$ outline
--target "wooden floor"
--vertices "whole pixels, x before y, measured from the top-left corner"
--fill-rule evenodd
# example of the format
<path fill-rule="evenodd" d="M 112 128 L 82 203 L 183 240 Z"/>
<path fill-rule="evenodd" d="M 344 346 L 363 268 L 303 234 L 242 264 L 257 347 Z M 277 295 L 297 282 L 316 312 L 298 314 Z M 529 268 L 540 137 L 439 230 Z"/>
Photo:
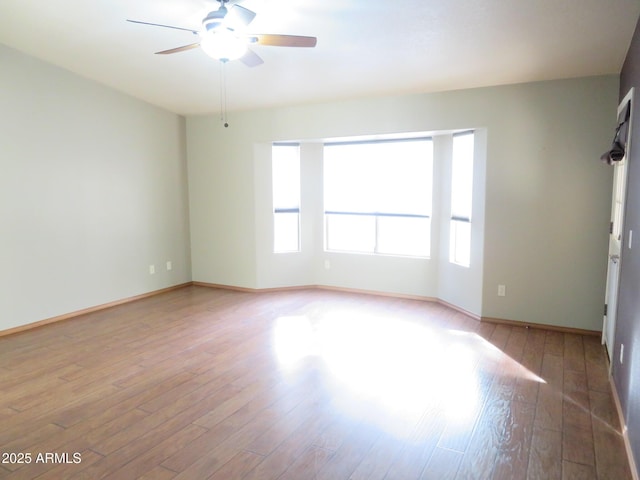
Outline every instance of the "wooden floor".
<path fill-rule="evenodd" d="M 0 478 L 13 479 L 277 479 L 510 479 L 631 479 L 609 383 L 605 357 L 598 338 L 478 322 L 435 303 L 315 290 L 258 294 L 189 287 L 151 298 L 0 339 Z"/>

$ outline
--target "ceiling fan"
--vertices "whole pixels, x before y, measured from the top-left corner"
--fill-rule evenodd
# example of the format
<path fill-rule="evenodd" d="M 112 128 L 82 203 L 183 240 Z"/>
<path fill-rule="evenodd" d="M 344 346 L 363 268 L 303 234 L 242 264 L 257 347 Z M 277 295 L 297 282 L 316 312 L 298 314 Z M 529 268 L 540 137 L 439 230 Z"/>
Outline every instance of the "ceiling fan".
<path fill-rule="evenodd" d="M 217 0 L 220 4 L 219 8 L 210 12 L 203 18 L 201 29 L 199 30 L 127 19 L 128 22 L 187 31 L 200 37 L 200 41 L 171 49 L 155 52 L 162 55 L 178 53 L 200 47 L 207 55 L 224 63 L 228 61 L 237 59 L 249 67 L 254 67 L 264 63 L 261 57 L 248 47 L 252 45 L 259 45 L 285 47 L 315 47 L 317 42 L 316 37 L 292 35 L 272 34 L 249 34 L 241 31 L 255 19 L 256 13 L 246 8 L 236 4 L 227 9 L 228 0 Z"/>

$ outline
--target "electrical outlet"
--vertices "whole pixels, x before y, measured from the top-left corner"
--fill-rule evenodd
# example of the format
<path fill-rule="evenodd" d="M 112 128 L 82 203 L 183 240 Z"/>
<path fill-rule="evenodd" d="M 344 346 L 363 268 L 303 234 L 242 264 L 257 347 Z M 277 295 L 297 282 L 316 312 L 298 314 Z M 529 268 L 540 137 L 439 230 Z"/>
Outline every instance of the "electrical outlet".
<path fill-rule="evenodd" d="M 620 351 L 620 361 L 621 365 L 623 363 L 624 351 L 624 344 L 621 344 Z"/>
<path fill-rule="evenodd" d="M 506 286 L 504 285 L 498 285 L 498 296 L 504 297 L 505 295 L 506 297 Z"/>
<path fill-rule="evenodd" d="M 331 265 L 329 260 L 325 260 L 324 263 L 324 268 L 328 270 L 331 268 Z"/>
<path fill-rule="evenodd" d="M 155 273 L 155 265 L 150 265 L 149 268 L 149 273 L 150 275 L 154 275 Z"/>
<path fill-rule="evenodd" d="M 167 271 L 171 271 L 172 269 L 172 263 L 171 261 L 167 261 L 166 263 L 166 267 Z"/>

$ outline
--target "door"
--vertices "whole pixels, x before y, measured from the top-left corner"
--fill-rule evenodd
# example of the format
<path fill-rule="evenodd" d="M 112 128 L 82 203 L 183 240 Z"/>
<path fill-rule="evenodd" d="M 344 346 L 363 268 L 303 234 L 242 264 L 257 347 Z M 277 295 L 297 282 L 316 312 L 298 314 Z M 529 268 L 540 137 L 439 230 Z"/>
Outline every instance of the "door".
<path fill-rule="evenodd" d="M 623 228 L 625 205 L 628 161 L 627 160 L 628 154 L 626 153 L 620 161 L 614 162 L 614 167 L 612 202 L 608 257 L 608 267 L 602 340 L 606 347 L 611 365 L 612 361 L 611 355 L 614 351 L 615 331 L 620 271 L 624 234 Z M 621 137 L 625 145 L 625 152 L 630 150 L 630 139 L 626 132 L 631 133 L 630 123 L 633 93 L 633 88 L 621 103 L 618 109 L 618 122 L 625 121 L 620 117 L 628 113 L 628 124 L 622 127 L 627 130 Z"/>

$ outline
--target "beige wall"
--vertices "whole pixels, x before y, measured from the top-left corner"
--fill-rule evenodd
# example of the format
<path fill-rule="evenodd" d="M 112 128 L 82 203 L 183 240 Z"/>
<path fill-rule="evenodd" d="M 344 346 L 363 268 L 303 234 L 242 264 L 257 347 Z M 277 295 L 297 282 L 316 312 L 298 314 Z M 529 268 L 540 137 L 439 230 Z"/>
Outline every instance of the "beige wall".
<path fill-rule="evenodd" d="M 610 206 L 611 172 L 598 162 L 601 151 L 609 143 L 618 85 L 617 76 L 608 76 L 428 94 L 367 99 L 236 113 L 230 116 L 230 128 L 224 129 L 217 115 L 188 117 L 187 126 L 193 266 L 193 280 L 253 288 L 318 283 L 443 298 L 484 316 L 595 330 L 600 328 L 606 264 L 607 226 Z M 327 254 L 319 253 L 317 220 L 302 229 L 314 238 L 300 256 L 275 259 L 266 247 L 269 237 L 268 172 L 268 144 L 273 141 L 312 140 L 349 136 L 462 129 L 486 128 L 486 176 L 477 178 L 486 193 L 483 231 L 475 236 L 474 252 L 481 277 L 470 280 L 450 272 L 444 274 L 434 262 L 349 255 L 331 255 L 331 271 L 325 271 L 322 266 Z M 310 163 L 303 167 L 303 188 L 313 189 L 318 180 L 318 153 L 311 146 Z M 455 298 L 470 284 L 478 299 Z M 507 297 L 497 297 L 497 284 L 506 284 Z M 321 207 L 312 201 L 308 208 L 317 213 Z"/>
<path fill-rule="evenodd" d="M 479 315 L 595 330 L 600 328 L 605 276 L 611 173 L 597 159 L 610 142 L 618 85 L 617 76 L 608 76 L 419 95 L 376 98 L 235 113 L 230 115 L 230 128 L 224 129 L 216 115 L 181 118 L 4 47 L 0 47 L 0 170 L 0 266 L 0 330 L 193 280 L 254 288 L 312 284 L 331 285 L 441 298 Z M 483 133 L 484 155 L 479 161 L 475 187 L 485 198 L 474 206 L 475 230 L 471 270 L 453 268 L 442 255 L 427 260 L 330 254 L 322 251 L 321 146 L 316 142 L 325 138 L 410 132 L 434 132 L 478 127 Z M 272 141 L 303 140 L 303 253 L 275 257 L 270 250 L 271 228 L 269 146 Z M 497 297 L 497 284 L 507 285 L 507 297 Z M 447 244 L 444 228 L 434 243 Z M 149 264 L 154 264 L 158 273 L 149 276 Z M 167 259 L 173 262 L 172 272 L 165 269 Z M 331 261 L 331 270 L 323 269 L 326 258 Z"/>
<path fill-rule="evenodd" d="M 189 281 L 191 276 L 186 169 L 186 134 L 184 118 L 149 105 L 0 45 L 0 290 L 0 331 Z M 149 275 L 149 264 L 156 264 L 156 275 Z M 166 271 L 166 260 L 172 260 L 173 270 Z"/>

